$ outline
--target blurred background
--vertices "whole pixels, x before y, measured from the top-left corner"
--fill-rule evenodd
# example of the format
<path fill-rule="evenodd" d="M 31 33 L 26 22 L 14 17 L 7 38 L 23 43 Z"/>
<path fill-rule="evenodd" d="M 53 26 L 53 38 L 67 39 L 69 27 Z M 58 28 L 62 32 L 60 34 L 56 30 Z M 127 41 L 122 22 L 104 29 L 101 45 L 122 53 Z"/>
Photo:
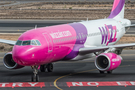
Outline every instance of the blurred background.
<path fill-rule="evenodd" d="M 43 19 L 41 20 L 45 19 L 65 20 L 86 20 L 87 18 L 90 20 L 94 19 L 105 18 L 109 16 L 113 3 L 114 0 L 11 0 L 0 0 L 0 19 Z M 126 0 L 125 17 L 126 18 L 131 19 L 135 19 L 135 0 Z"/>

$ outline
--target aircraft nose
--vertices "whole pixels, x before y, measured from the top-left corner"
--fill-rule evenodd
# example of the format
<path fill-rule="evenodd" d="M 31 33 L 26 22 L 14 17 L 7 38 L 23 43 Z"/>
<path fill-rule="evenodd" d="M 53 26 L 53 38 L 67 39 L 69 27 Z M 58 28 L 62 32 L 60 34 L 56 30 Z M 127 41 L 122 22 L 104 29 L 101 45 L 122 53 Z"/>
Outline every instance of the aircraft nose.
<path fill-rule="evenodd" d="M 13 53 L 13 60 L 15 60 L 15 62 L 21 65 L 25 64 L 24 63 L 23 61 L 25 60 L 24 55 L 23 56 L 20 52 L 19 54 L 17 53 L 18 54 Z"/>
<path fill-rule="evenodd" d="M 34 63 L 35 64 L 34 60 L 35 62 L 35 55 L 32 51 L 32 47 L 31 50 L 29 49 L 24 48 L 26 49 L 23 48 L 23 49 L 16 47 L 14 47 L 12 53 L 13 53 L 12 57 L 13 55 L 13 60 L 17 63 L 24 66 L 24 65 L 27 66 L 25 65 L 30 65 Z"/>

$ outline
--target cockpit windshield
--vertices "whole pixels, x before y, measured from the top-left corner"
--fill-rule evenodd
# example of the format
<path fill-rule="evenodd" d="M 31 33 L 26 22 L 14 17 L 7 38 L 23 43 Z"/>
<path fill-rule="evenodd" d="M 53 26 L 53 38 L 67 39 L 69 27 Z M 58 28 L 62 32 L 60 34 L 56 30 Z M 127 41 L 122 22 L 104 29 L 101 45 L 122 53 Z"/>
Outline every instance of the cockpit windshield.
<path fill-rule="evenodd" d="M 41 45 L 41 43 L 37 40 L 35 40 L 38 45 Z"/>
<path fill-rule="evenodd" d="M 21 45 L 22 43 L 22 41 L 18 40 L 16 43 L 16 45 Z"/>
<path fill-rule="evenodd" d="M 37 44 L 34 39 L 33 41 L 32 39 L 31 44 L 32 45 L 37 45 Z"/>
<path fill-rule="evenodd" d="M 40 40 L 30 40 L 24 41 L 18 40 L 16 43 L 16 45 L 23 46 L 29 45 L 40 46 L 42 44 L 38 41 Z"/>
<path fill-rule="evenodd" d="M 22 44 L 22 46 L 29 45 L 31 44 L 31 41 L 23 41 Z"/>

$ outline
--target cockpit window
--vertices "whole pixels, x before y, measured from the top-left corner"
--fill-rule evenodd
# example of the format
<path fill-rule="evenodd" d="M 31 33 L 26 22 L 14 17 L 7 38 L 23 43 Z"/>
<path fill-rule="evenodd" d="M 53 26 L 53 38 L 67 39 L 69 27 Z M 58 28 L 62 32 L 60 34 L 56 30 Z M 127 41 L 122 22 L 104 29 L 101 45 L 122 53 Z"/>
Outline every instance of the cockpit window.
<path fill-rule="evenodd" d="M 37 40 L 36 41 L 38 45 L 40 45 L 42 44 Z"/>
<path fill-rule="evenodd" d="M 31 44 L 32 45 L 37 45 L 37 44 L 34 39 L 33 41 L 32 39 Z"/>
<path fill-rule="evenodd" d="M 31 41 L 23 41 L 22 45 L 24 46 L 25 45 L 30 45 L 31 43 Z"/>
<path fill-rule="evenodd" d="M 22 41 L 18 40 L 16 43 L 16 45 L 21 45 L 22 43 Z"/>
<path fill-rule="evenodd" d="M 16 43 L 16 45 L 23 46 L 27 45 L 31 45 L 40 46 L 42 44 L 37 40 L 32 40 L 24 41 L 18 40 Z"/>

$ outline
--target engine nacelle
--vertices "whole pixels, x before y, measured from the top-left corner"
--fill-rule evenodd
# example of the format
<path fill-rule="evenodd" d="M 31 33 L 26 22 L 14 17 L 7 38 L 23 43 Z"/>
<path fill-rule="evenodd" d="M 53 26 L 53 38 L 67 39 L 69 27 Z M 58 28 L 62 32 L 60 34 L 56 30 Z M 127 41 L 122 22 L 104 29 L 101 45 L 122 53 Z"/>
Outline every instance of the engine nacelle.
<path fill-rule="evenodd" d="M 116 69 L 121 63 L 122 57 L 114 53 L 103 53 L 99 55 L 98 55 L 95 61 L 95 66 L 96 66 L 98 70 L 103 71 L 110 71 Z"/>
<path fill-rule="evenodd" d="M 18 64 L 15 62 L 14 61 L 12 57 L 12 52 L 10 52 L 6 54 L 5 55 L 3 59 L 4 66 L 9 69 L 19 69 L 23 67 L 25 67 Z"/>

